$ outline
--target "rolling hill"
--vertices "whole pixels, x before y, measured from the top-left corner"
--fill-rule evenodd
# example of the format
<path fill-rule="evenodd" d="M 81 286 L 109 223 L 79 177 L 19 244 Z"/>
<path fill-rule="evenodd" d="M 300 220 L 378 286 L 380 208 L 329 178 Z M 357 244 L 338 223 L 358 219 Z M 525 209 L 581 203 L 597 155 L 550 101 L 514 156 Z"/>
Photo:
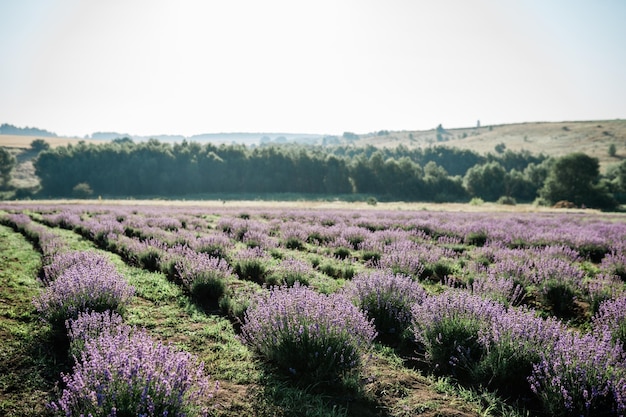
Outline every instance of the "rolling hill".
<path fill-rule="evenodd" d="M 490 152 L 495 153 L 495 147 L 500 144 L 504 144 L 505 148 L 515 151 L 527 150 L 532 153 L 558 157 L 574 152 L 581 152 L 599 159 L 602 169 L 610 164 L 617 163 L 626 158 L 626 120 L 614 120 L 565 122 L 540 122 L 486 126 L 470 128 L 448 129 L 443 128 L 424 131 L 406 131 L 361 135 L 361 139 L 355 143 L 361 146 L 371 145 L 385 147 L 393 147 L 401 144 L 410 148 L 434 146 L 438 145 L 472 150 L 482 154 Z M 609 156 L 608 148 L 612 144 L 616 145 L 616 153 L 614 157 Z"/>

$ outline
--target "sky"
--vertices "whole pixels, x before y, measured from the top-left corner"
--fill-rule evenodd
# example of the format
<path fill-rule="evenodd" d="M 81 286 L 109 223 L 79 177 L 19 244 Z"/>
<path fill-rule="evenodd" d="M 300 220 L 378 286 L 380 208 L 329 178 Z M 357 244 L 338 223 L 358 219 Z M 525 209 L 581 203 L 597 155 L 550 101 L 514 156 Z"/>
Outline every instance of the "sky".
<path fill-rule="evenodd" d="M 136 135 L 221 133 L 226 132 L 277 132 L 331 134 L 375 132 L 381 130 L 429 130 L 440 124 L 448 128 L 523 122 L 625 119 L 626 113 L 626 0 L 194 0 L 0 0 L 0 122 L 49 130 L 61 136 L 83 136 L 102 130 Z"/>

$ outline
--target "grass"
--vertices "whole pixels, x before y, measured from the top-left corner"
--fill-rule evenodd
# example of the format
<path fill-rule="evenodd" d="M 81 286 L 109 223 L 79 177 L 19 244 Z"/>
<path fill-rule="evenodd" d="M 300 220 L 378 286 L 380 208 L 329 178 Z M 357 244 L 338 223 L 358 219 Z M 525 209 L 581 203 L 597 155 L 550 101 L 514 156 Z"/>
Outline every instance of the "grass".
<path fill-rule="evenodd" d="M 55 228 L 55 232 L 74 250 L 90 250 L 105 254 L 136 289 L 136 295 L 126 312 L 125 319 L 129 324 L 146 328 L 153 337 L 197 355 L 205 364 L 205 369 L 212 379 L 220 381 L 214 413 L 218 417 L 241 416 L 407 416 L 411 415 L 442 416 L 514 415 L 501 412 L 507 409 L 500 400 L 425 377 L 421 372 L 410 364 L 411 353 L 377 344 L 365 366 L 362 377 L 340 387 L 296 386 L 288 379 L 276 374 L 271 367 L 258 361 L 239 340 L 232 322 L 215 310 L 197 304 L 162 273 L 149 271 L 127 265 L 118 255 L 96 248 L 92 243 L 72 231 Z M 3 342 L 0 346 L 0 414 L 8 417 L 46 415 L 45 403 L 56 398 L 55 384 L 60 381 L 60 372 L 69 372 L 69 362 L 61 346 L 56 347 L 48 326 L 40 321 L 30 301 L 41 289 L 37 276 L 41 266 L 40 254 L 21 235 L 2 225 L 0 231 L 0 334 Z"/>
<path fill-rule="evenodd" d="M 41 266 L 40 257 L 29 242 L 5 226 L 0 226 L 0 341 L 0 415 L 8 417 L 46 415 L 45 405 L 52 393 L 60 372 L 66 369 L 64 358 L 58 356 L 55 351 L 48 348 L 51 336 L 49 328 L 40 321 L 31 302 L 32 298 L 39 293 L 41 286 L 36 278 Z"/>

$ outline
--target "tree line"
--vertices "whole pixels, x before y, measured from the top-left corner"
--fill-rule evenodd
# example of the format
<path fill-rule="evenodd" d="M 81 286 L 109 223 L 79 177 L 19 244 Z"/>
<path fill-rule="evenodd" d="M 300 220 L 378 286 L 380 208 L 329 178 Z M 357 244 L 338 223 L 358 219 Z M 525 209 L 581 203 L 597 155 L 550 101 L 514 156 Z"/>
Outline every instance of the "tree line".
<path fill-rule="evenodd" d="M 90 194 L 108 197 L 147 196 L 170 196 L 177 197 L 216 193 L 291 193 L 325 195 L 341 195 L 352 194 L 369 195 L 381 200 L 461 202 L 474 198 L 495 201 L 504 197 L 521 202 L 531 202 L 539 197 L 551 202 L 555 199 L 569 200 L 579 205 L 611 207 L 616 205 L 612 192 L 622 191 L 619 177 L 608 179 L 600 177 L 598 161 L 583 154 L 576 154 L 559 165 L 559 159 L 508 150 L 486 155 L 467 150 L 443 147 L 411 149 L 401 146 L 391 149 L 349 146 L 273 145 L 250 147 L 235 144 L 221 145 L 182 141 L 174 144 L 152 140 L 136 143 L 129 139 L 119 139 L 105 144 L 81 143 L 41 151 L 35 162 L 36 173 L 41 181 L 41 196 L 54 197 L 86 196 Z M 577 184 L 569 184 L 567 173 L 576 172 L 575 178 L 581 177 L 579 169 L 585 173 Z M 573 188 L 581 191 L 575 195 L 569 192 Z M 556 172 L 563 169 L 566 174 Z"/>

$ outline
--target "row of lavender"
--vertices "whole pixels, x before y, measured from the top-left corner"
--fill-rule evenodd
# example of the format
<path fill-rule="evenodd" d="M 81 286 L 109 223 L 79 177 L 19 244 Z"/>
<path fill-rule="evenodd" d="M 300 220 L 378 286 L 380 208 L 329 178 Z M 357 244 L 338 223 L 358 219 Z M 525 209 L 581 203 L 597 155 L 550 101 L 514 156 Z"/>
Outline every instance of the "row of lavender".
<path fill-rule="evenodd" d="M 22 214 L 14 214 L 3 217 L 2 222 L 29 237 L 40 249 L 43 255 L 42 292 L 33 302 L 42 319 L 51 325 L 53 331 L 60 333 L 60 340 L 69 340 L 69 354 L 74 363 L 72 373 L 62 375 L 63 389 L 59 398 L 48 405 L 55 414 L 66 416 L 112 416 L 116 415 L 175 416 L 206 415 L 213 392 L 209 386 L 209 378 L 203 373 L 203 364 L 190 354 L 153 340 L 145 331 L 125 324 L 122 316 L 133 296 L 134 290 L 108 259 L 94 252 L 69 251 L 61 238 L 43 226 L 33 223 L 29 217 Z"/>
<path fill-rule="evenodd" d="M 49 222 L 82 231 L 98 241 L 121 248 L 137 245 L 160 248 L 159 257 L 164 253 L 179 253 L 174 267 L 182 277 L 183 261 L 198 258 L 222 260 L 254 249 L 257 258 L 279 247 L 283 253 L 292 248 L 298 253 L 343 257 L 345 262 L 361 261 L 361 272 L 335 294 L 323 296 L 302 287 L 276 289 L 253 297 L 242 328 L 242 338 L 259 352 L 293 373 L 314 373 L 324 369 L 348 369 L 358 364 L 355 354 L 372 339 L 372 329 L 352 312 L 341 315 L 348 319 L 340 324 L 314 306 L 332 305 L 322 311 L 344 310 L 346 299 L 366 313 L 381 334 L 400 333 L 406 328 L 436 370 L 455 374 L 460 379 L 495 387 L 524 387 L 542 401 L 546 410 L 554 414 L 622 413 L 624 409 L 624 318 L 623 279 L 626 232 L 623 223 L 545 216 L 535 220 L 527 216 L 489 220 L 481 215 L 384 213 L 298 212 L 221 213 L 209 221 L 203 212 L 140 213 L 125 209 L 104 210 L 101 214 L 80 207 L 73 212 L 40 211 Z M 574 331 L 555 319 L 540 319 L 531 310 L 513 307 L 545 294 L 544 302 L 550 303 L 552 287 L 562 292 L 554 300 L 584 295 L 596 303 L 589 333 Z M 428 295 L 415 280 L 435 277 L 443 269 L 442 281 L 462 289 L 450 289 L 439 295 Z M 342 332 L 321 331 L 325 338 L 319 341 L 320 330 L 353 328 L 351 340 Z M 505 233 L 502 228 L 509 228 L 507 239 L 499 240 Z M 215 266 L 197 270 L 218 270 Z"/>
<path fill-rule="evenodd" d="M 203 270 L 217 271 L 218 278 L 237 276 L 268 284 L 289 284 L 296 280 L 306 284 L 314 277 L 350 278 L 354 273 L 373 268 L 387 269 L 420 279 L 427 279 L 465 287 L 508 304 L 529 304 L 565 319 L 577 315 L 587 321 L 603 301 L 617 297 L 622 293 L 626 276 L 626 233 L 624 223 L 593 219 L 547 215 L 495 216 L 448 213 L 412 215 L 404 212 L 366 212 L 357 214 L 346 212 L 259 211 L 253 214 L 229 211 L 215 212 L 210 220 L 202 210 L 145 210 L 140 213 L 131 208 L 115 208 L 97 213 L 78 207 L 70 210 L 45 214 L 43 218 L 48 224 L 72 228 L 97 241 L 137 264 L 153 269 L 161 269 L 180 280 L 193 292 L 195 278 Z M 218 284 L 224 280 L 200 276 L 201 281 L 210 281 L 217 298 L 223 290 Z M 324 291 L 334 291 L 338 286 L 326 283 Z M 211 258 L 225 259 L 218 266 Z"/>

